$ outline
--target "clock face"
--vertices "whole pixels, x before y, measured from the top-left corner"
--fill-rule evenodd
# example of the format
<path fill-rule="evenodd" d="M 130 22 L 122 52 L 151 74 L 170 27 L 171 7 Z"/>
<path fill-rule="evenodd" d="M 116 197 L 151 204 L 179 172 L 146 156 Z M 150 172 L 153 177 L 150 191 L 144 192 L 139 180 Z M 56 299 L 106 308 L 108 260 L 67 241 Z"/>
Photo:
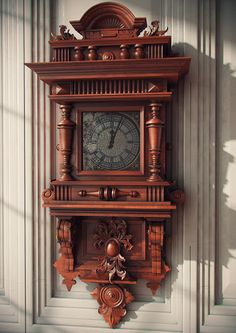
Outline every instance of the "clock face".
<path fill-rule="evenodd" d="M 83 136 L 83 170 L 140 170 L 140 112 L 82 112 Z"/>

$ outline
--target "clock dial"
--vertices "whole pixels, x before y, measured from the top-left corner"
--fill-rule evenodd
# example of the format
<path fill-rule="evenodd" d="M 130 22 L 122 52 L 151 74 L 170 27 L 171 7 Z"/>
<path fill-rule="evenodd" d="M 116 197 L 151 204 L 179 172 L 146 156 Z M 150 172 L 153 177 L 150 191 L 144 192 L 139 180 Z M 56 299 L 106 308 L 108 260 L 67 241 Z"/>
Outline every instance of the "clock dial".
<path fill-rule="evenodd" d="M 82 114 L 83 132 L 83 170 L 140 170 L 140 127 L 139 112 L 85 112 Z"/>

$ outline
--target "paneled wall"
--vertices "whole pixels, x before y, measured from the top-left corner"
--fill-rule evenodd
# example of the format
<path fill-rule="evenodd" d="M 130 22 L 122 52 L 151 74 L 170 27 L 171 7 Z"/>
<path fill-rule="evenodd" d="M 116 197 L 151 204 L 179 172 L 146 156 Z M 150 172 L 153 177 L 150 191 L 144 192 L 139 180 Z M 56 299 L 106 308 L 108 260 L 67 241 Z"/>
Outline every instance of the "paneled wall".
<path fill-rule="evenodd" d="M 235 19 L 236 2 L 232 0 L 145 0 L 119 0 L 137 16 L 146 16 L 149 23 L 158 17 L 163 28 L 168 26 L 175 52 L 192 57 L 190 73 L 175 90 L 176 94 L 172 104 L 173 110 L 173 176 L 186 191 L 186 202 L 183 209 L 179 209 L 168 228 L 168 261 L 173 269 L 154 298 L 141 280 L 133 289 L 136 301 L 129 306 L 128 320 L 118 326 L 122 333 L 170 332 L 194 333 L 201 332 L 236 333 L 236 218 L 236 192 L 235 188 L 236 160 L 235 116 L 234 108 L 236 104 Z M 1 200 L 0 221 L 0 332 L 85 333 L 112 332 L 97 312 L 97 302 L 90 297 L 92 286 L 78 282 L 69 294 L 51 266 L 57 255 L 57 245 L 55 241 L 55 221 L 51 220 L 48 212 L 41 207 L 41 191 L 47 186 L 49 179 L 56 176 L 55 166 L 47 163 L 50 155 L 56 159 L 56 152 L 48 150 L 50 139 L 56 147 L 57 138 L 49 134 L 55 112 L 49 113 L 50 105 L 47 98 L 49 90 L 22 64 L 32 61 L 47 61 L 50 56 L 49 44 L 50 31 L 57 32 L 59 23 L 68 25 L 68 20 L 79 19 L 86 10 L 100 1 L 89 0 L 82 2 L 71 0 L 1 0 L 0 5 L 0 71 L 0 100 L 1 104 L 0 123 L 0 196 Z"/>

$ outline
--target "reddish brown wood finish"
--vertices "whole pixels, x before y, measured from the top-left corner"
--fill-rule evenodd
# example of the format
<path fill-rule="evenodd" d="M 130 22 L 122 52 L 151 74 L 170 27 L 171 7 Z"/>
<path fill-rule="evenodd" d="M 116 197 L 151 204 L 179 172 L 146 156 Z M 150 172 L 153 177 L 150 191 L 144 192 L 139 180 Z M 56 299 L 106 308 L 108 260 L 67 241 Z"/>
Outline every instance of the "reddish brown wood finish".
<path fill-rule="evenodd" d="M 52 34 L 51 46 L 53 55 L 52 62 L 25 64 L 38 74 L 39 79 L 50 85 L 52 89 L 49 97 L 52 102 L 60 104 L 62 115 L 57 125 L 59 133 L 59 178 L 50 182 L 50 188 L 44 190 L 42 194 L 43 206 L 50 208 L 50 214 L 58 218 L 57 238 L 60 245 L 60 256 L 54 264 L 69 291 L 78 276 L 84 282 L 94 282 L 99 284 L 92 294 L 99 304 L 99 312 L 112 328 L 126 315 L 125 306 L 135 298 L 123 286 L 135 284 L 138 279 L 144 279 L 154 295 L 170 269 L 163 259 L 165 238 L 164 233 L 166 221 L 170 220 L 177 203 L 184 203 L 184 193 L 171 182 L 166 180 L 166 140 L 168 128 L 167 106 L 171 99 L 170 84 L 175 83 L 188 72 L 190 61 L 189 57 L 173 57 L 171 53 L 171 36 L 164 36 L 167 30 L 159 31 L 159 21 L 155 20 L 146 28 L 146 18 L 137 18 L 125 7 L 117 3 L 106 2 L 96 5 L 87 11 L 80 20 L 71 22 L 72 26 L 83 35 L 83 39 L 77 40 L 64 25 L 60 27 L 60 35 Z M 82 170 L 82 159 L 83 137 L 82 112 L 126 112 L 140 112 L 140 170 Z M 138 34 L 144 29 L 141 38 Z M 52 112 L 57 108 L 53 107 Z"/>

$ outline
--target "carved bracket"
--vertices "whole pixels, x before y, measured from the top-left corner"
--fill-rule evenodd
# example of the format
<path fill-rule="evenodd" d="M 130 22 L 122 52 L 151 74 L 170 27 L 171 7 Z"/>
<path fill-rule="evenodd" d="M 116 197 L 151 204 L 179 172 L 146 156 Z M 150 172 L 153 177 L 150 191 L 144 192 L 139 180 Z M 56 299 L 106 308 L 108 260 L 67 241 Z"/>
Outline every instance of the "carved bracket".
<path fill-rule="evenodd" d="M 122 318 L 126 315 L 126 308 L 125 310 L 126 305 L 133 301 L 134 299 L 133 295 L 126 289 L 117 285 L 103 285 L 105 286 L 100 286 L 95 289 L 91 294 L 98 302 L 100 305 L 98 312 L 103 315 L 104 319 L 109 325 L 112 329 L 116 324 L 118 324 Z"/>
<path fill-rule="evenodd" d="M 78 272 L 74 270 L 74 258 L 73 253 L 72 230 L 72 221 L 69 219 L 61 219 L 58 221 L 57 234 L 57 238 L 59 245 L 60 243 L 60 248 L 59 252 L 61 255 L 58 260 L 54 263 L 54 267 L 57 269 L 58 273 L 62 275 L 64 279 L 63 282 L 66 286 L 69 292 L 71 289 L 71 287 L 77 282 L 73 279 L 77 276 L 78 276 Z"/>
<path fill-rule="evenodd" d="M 151 222 L 149 228 L 149 246 L 151 250 L 152 266 L 152 280 L 147 283 L 147 287 L 150 288 L 154 296 L 159 287 L 161 282 L 165 277 L 167 272 L 171 271 L 170 270 L 169 266 L 165 264 L 164 260 L 162 256 L 162 252 L 164 240 L 164 223 L 162 222 Z"/>

